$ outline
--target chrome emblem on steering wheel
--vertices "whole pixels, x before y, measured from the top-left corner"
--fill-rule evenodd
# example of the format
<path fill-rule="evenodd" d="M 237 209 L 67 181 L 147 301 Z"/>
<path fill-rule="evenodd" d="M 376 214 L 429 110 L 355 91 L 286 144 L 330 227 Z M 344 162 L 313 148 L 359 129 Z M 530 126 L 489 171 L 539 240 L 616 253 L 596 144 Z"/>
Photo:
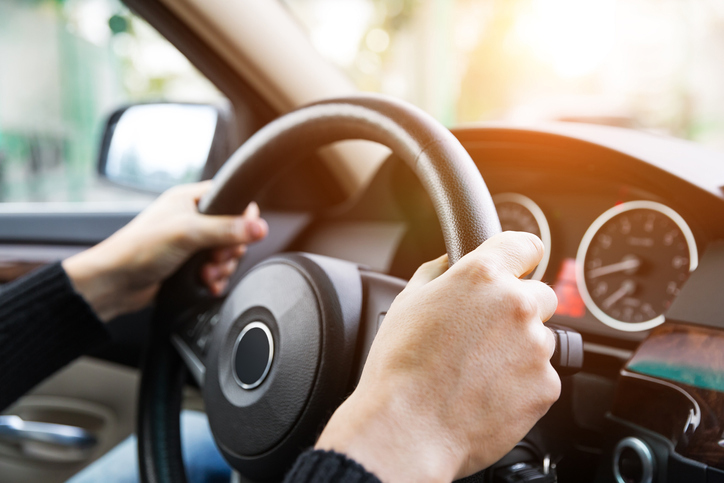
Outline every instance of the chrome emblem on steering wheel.
<path fill-rule="evenodd" d="M 250 390 L 255 388 L 262 384 L 270 370 L 274 355 L 274 340 L 272 334 L 267 325 L 260 321 L 256 321 L 246 325 L 237 338 L 234 346 L 232 360 L 234 366 L 232 372 L 236 381 L 243 389 Z"/>

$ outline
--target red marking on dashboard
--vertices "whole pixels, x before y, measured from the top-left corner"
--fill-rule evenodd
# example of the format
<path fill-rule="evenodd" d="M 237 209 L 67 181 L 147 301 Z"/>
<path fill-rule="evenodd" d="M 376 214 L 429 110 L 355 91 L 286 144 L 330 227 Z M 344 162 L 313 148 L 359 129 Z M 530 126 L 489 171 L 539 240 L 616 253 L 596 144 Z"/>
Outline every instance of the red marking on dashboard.
<path fill-rule="evenodd" d="M 577 318 L 581 318 L 586 315 L 585 304 L 579 293 L 576 280 L 575 259 L 571 258 L 565 258 L 561 264 L 554 287 L 554 290 L 558 298 L 558 305 L 555 314 L 560 315 Z"/>

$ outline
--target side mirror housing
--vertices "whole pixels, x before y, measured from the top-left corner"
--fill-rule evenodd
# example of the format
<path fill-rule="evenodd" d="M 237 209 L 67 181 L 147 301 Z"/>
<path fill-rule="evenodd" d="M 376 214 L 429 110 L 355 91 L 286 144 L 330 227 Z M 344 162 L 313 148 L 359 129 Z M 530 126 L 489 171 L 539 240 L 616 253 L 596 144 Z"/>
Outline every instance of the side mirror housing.
<path fill-rule="evenodd" d="M 233 148 L 230 142 L 231 125 L 228 113 L 214 106 L 199 104 L 158 103 L 132 105 L 118 109 L 108 119 L 103 135 L 99 154 L 98 171 L 101 176 L 118 185 L 150 192 L 160 193 L 175 185 L 210 178 L 218 167 L 225 161 Z"/>

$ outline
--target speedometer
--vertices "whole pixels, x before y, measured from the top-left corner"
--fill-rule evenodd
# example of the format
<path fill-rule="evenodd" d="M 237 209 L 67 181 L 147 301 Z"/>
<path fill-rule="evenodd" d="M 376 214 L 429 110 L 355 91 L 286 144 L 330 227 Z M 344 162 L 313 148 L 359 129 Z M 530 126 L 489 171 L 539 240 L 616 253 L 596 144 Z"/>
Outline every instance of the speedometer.
<path fill-rule="evenodd" d="M 549 225 L 541 208 L 532 199 L 517 193 L 500 193 L 492 197 L 498 214 L 503 231 L 522 231 L 531 233 L 537 236 L 543 241 L 545 248 L 544 257 L 534 271 L 526 277 L 536 280 L 541 280 L 546 270 L 549 261 L 551 249 L 551 235 Z"/>
<path fill-rule="evenodd" d="M 662 204 L 649 201 L 633 201 L 618 205 L 605 212 L 589 227 L 580 244 L 576 260 L 577 282 L 582 297 L 590 312 L 605 324 L 622 331 L 639 331 L 651 329 L 664 322 L 664 314 L 688 277 L 698 264 L 698 253 L 692 232 L 682 217 L 672 209 Z"/>

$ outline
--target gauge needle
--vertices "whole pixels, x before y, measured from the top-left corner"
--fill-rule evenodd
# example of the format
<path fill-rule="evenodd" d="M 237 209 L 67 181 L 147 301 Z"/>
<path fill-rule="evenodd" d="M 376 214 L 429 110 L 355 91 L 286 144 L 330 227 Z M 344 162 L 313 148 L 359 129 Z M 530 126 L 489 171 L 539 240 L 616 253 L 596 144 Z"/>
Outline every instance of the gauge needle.
<path fill-rule="evenodd" d="M 641 261 L 637 258 L 630 258 L 632 259 L 627 259 L 620 262 L 590 270 L 587 274 L 588 278 L 594 278 L 619 272 L 637 269 L 641 264 Z"/>
<path fill-rule="evenodd" d="M 620 288 L 608 297 L 602 302 L 602 306 L 604 309 L 608 309 L 622 298 L 633 293 L 635 289 L 636 283 L 630 280 L 626 280 L 621 284 Z"/>

